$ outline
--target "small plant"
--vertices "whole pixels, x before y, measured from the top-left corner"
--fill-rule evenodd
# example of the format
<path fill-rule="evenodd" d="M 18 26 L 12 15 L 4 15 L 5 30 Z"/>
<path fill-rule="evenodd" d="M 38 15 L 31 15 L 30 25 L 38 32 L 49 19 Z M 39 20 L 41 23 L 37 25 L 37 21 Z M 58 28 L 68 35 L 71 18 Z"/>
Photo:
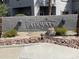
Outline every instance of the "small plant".
<path fill-rule="evenodd" d="M 27 16 L 24 14 L 16 14 L 16 16 Z"/>
<path fill-rule="evenodd" d="M 14 29 L 10 29 L 12 30 L 6 31 L 3 35 L 3 37 L 15 37 L 17 35 L 17 31 Z"/>
<path fill-rule="evenodd" d="M 77 29 L 73 29 L 73 32 L 77 32 Z"/>
<path fill-rule="evenodd" d="M 62 36 L 65 35 L 65 34 L 67 30 L 66 28 L 62 27 L 57 27 L 56 29 L 55 27 L 56 35 Z"/>

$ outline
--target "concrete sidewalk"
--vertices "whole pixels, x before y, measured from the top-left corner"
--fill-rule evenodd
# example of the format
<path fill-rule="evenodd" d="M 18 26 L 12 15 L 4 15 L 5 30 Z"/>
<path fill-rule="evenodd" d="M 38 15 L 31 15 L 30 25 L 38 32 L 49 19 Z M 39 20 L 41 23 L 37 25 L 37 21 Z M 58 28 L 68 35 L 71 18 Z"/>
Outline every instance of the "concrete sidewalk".
<path fill-rule="evenodd" d="M 12 47 L 14 48 L 10 47 L 12 48 L 0 48 L 0 59 L 19 59 L 19 55 L 21 50 L 22 50 L 22 47 Z"/>
<path fill-rule="evenodd" d="M 79 59 L 79 50 L 77 49 L 67 47 L 63 46 L 55 45 L 56 44 L 44 43 L 34 43 L 34 44 L 20 45 L 12 47 L 11 46 L 9 47 L 4 48 L 6 47 L 4 47 L 0 48 L 0 59 Z"/>
<path fill-rule="evenodd" d="M 26 47 L 24 47 L 20 57 L 20 59 L 79 59 L 79 50 L 75 49 L 62 46 L 52 44 L 48 43 L 37 43 L 39 44 L 34 44 L 30 46 Z"/>

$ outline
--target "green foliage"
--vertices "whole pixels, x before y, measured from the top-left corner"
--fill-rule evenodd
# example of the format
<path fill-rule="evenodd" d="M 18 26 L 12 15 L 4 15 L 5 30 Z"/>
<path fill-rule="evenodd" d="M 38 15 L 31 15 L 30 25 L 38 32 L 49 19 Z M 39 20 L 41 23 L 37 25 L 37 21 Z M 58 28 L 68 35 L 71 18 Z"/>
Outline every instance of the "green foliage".
<path fill-rule="evenodd" d="M 16 16 L 26 16 L 23 14 L 16 14 Z"/>
<path fill-rule="evenodd" d="M 66 28 L 62 27 L 57 27 L 56 29 L 55 27 L 56 35 L 61 35 L 59 36 L 64 35 L 65 35 L 65 34 L 67 30 Z"/>
<path fill-rule="evenodd" d="M 77 29 L 74 29 L 73 32 L 77 32 Z"/>
<path fill-rule="evenodd" d="M 14 29 L 10 29 L 12 30 L 6 31 L 3 35 L 3 37 L 15 37 L 17 35 L 17 31 Z"/>
<path fill-rule="evenodd" d="M 2 18 L 0 18 L 0 23 L 2 23 Z"/>
<path fill-rule="evenodd" d="M 7 8 L 5 4 L 0 4 L 0 16 L 5 16 L 7 13 Z"/>

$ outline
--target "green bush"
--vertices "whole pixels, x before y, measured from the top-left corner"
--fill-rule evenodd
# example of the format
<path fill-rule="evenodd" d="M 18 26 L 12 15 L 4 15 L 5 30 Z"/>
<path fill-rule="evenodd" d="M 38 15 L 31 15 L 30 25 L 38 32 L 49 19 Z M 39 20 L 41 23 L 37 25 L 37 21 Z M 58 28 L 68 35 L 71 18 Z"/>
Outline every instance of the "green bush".
<path fill-rule="evenodd" d="M 77 32 L 77 29 L 72 30 L 75 32 Z"/>
<path fill-rule="evenodd" d="M 6 31 L 3 35 L 3 37 L 15 37 L 17 35 L 17 31 L 14 29 L 10 29 L 12 30 Z"/>
<path fill-rule="evenodd" d="M 27 16 L 24 14 L 16 14 L 16 16 Z"/>
<path fill-rule="evenodd" d="M 55 27 L 56 35 L 62 36 L 65 35 L 65 34 L 67 30 L 66 28 L 62 27 L 57 27 L 56 29 Z"/>

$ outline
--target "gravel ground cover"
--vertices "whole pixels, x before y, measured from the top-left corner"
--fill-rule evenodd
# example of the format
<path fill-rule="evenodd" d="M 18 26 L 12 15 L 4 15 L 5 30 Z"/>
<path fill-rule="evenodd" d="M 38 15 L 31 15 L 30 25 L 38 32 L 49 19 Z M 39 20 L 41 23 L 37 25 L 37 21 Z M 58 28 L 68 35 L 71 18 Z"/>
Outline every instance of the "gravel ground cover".
<path fill-rule="evenodd" d="M 42 37 L 32 37 L 26 38 L 28 37 L 23 37 L 19 38 L 21 37 L 15 38 L 8 38 L 0 39 L 0 43 L 1 47 L 3 45 L 11 45 L 18 44 L 22 44 L 35 43 L 40 43 L 38 42 L 42 43 L 40 42 L 45 43 L 51 43 L 65 46 L 79 49 L 79 37 L 73 36 L 55 36 L 53 37 L 43 37 L 43 39 L 40 38 Z"/>

